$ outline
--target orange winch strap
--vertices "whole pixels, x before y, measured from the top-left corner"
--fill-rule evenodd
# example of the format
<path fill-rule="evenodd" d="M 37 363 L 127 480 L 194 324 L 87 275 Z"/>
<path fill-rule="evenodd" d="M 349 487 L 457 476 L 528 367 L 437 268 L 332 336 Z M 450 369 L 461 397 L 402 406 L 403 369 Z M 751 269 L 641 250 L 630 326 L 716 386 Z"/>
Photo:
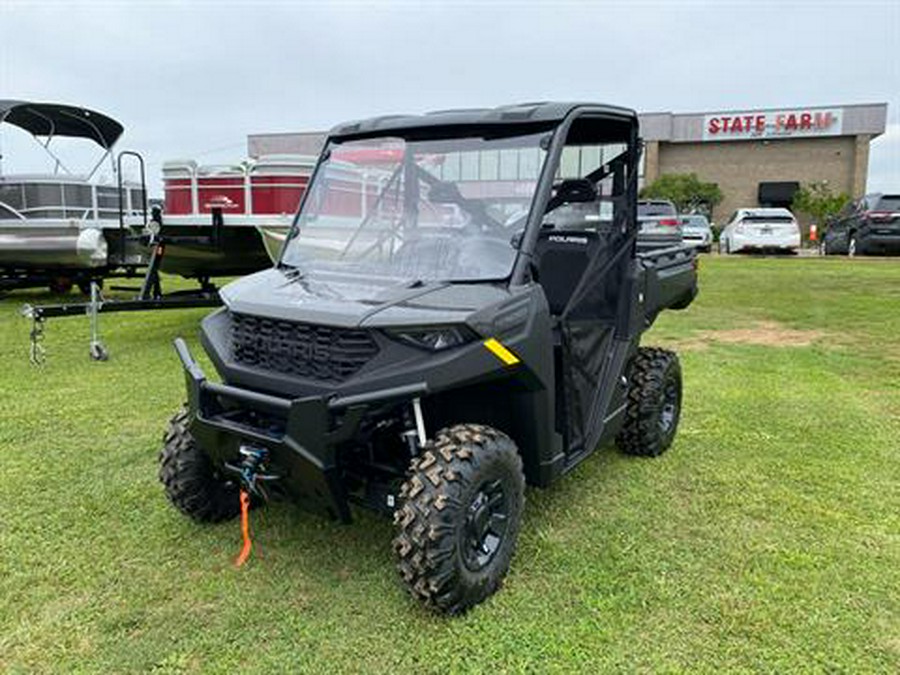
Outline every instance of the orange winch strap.
<path fill-rule="evenodd" d="M 249 557 L 252 547 L 249 528 L 249 518 L 250 496 L 247 491 L 241 490 L 240 495 L 241 517 L 241 530 L 243 542 L 242 548 L 235 562 L 235 566 L 239 567 L 243 565 Z"/>

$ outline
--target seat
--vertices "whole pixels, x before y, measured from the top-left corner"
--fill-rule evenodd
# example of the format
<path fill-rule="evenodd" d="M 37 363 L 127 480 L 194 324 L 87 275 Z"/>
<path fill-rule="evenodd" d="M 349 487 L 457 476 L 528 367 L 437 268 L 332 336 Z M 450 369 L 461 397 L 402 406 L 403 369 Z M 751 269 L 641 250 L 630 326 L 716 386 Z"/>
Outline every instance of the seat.
<path fill-rule="evenodd" d="M 598 251 L 603 242 L 597 232 L 586 230 L 543 229 L 540 233 L 534 250 L 534 267 L 536 280 L 542 287 L 547 298 L 551 314 L 558 316 L 562 313 L 584 273 L 590 261 Z"/>

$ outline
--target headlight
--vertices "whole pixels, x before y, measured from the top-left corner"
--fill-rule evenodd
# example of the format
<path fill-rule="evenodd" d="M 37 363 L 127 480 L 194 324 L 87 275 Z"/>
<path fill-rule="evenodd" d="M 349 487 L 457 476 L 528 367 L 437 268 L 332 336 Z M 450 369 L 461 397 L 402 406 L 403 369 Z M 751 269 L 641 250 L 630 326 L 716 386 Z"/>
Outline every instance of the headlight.
<path fill-rule="evenodd" d="M 392 338 L 429 351 L 439 351 L 460 346 L 476 339 L 477 335 L 469 327 L 464 326 L 451 326 L 435 328 L 425 328 L 395 329 L 386 332 Z"/>

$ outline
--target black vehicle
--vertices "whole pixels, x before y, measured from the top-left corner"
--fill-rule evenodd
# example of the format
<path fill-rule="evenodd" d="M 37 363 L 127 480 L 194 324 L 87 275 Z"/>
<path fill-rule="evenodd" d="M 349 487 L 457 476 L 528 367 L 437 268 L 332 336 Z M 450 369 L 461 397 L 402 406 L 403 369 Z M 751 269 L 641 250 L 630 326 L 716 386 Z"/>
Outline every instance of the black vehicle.
<path fill-rule="evenodd" d="M 546 103 L 373 119 L 341 125 L 332 130 L 277 266 L 235 282 L 220 291 L 225 306 L 202 321 L 201 340 L 224 383 L 209 381 L 180 339 L 175 342 L 187 381 L 187 406 L 172 419 L 161 455 L 160 477 L 173 504 L 196 521 L 221 521 L 239 513 L 239 500 L 285 497 L 340 521 L 351 521 L 351 502 L 394 516 L 399 571 L 411 594 L 433 609 L 451 614 L 464 611 L 496 591 L 509 566 L 521 521 L 525 484 L 546 487 L 613 438 L 625 453 L 658 456 L 672 444 L 681 411 L 682 385 L 678 356 L 668 350 L 639 347 L 641 335 L 664 308 L 687 308 L 697 292 L 696 259 L 691 247 L 637 251 L 638 118 L 632 110 L 595 104 Z M 355 156 L 372 189 L 348 195 L 346 177 Z M 562 151 L 581 153 L 580 177 L 558 180 Z M 382 173 L 364 162 L 375 155 Z"/>
<path fill-rule="evenodd" d="M 842 211 L 829 221 L 823 240 L 822 247 L 825 254 L 845 254 L 851 256 L 873 254 L 900 254 L 900 195 L 871 194 L 849 203 Z"/>

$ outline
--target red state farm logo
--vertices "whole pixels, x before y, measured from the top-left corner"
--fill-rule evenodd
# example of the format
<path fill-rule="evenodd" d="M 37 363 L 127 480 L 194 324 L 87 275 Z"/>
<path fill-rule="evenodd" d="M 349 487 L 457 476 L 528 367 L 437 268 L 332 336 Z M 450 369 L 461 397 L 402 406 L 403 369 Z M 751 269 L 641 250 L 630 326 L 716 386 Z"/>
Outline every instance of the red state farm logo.
<path fill-rule="evenodd" d="M 760 113 L 708 116 L 705 129 L 707 137 L 764 136 L 788 136 L 799 133 L 819 133 L 833 131 L 837 124 L 838 118 L 834 111 L 791 111 L 772 113 Z"/>

